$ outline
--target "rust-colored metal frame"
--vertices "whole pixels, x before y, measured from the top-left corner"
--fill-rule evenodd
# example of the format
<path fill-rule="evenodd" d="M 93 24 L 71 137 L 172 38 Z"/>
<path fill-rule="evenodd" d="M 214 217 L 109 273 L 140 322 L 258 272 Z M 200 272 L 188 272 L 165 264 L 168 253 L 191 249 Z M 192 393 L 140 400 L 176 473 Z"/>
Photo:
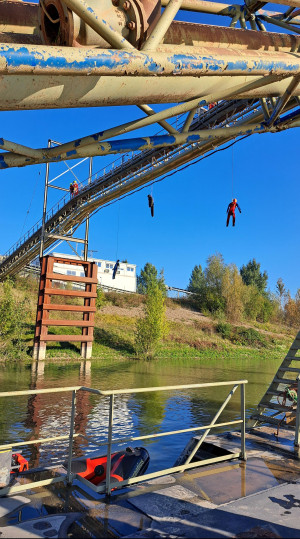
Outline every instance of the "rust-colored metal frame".
<path fill-rule="evenodd" d="M 86 359 L 90 359 L 92 352 L 92 346 L 94 335 L 94 318 L 96 310 L 97 284 L 97 263 L 52 256 L 47 255 L 41 258 L 41 272 L 39 288 L 35 331 L 33 351 L 33 358 L 37 360 L 41 360 L 45 359 L 47 342 L 81 342 L 81 356 Z M 75 266 L 82 265 L 85 274 L 85 277 L 54 273 L 54 263 L 65 264 Z M 48 331 L 49 326 L 81 327 L 82 331 L 82 335 L 49 334 Z M 53 311 L 63 311 L 83 314 L 83 320 L 50 319 L 50 312 Z M 51 303 L 51 298 L 59 295 L 66 298 L 71 297 L 83 298 L 85 304 L 79 305 L 61 304 Z M 57 288 L 53 286 L 54 281 L 61 281 L 64 283 L 79 283 L 84 285 L 84 289 L 70 290 L 63 288 Z"/>

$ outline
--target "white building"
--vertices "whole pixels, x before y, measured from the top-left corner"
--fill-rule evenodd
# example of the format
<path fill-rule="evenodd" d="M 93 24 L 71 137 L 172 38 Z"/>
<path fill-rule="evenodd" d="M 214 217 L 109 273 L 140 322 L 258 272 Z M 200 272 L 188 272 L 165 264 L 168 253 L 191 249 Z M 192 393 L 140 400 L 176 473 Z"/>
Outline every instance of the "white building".
<path fill-rule="evenodd" d="M 88 258 L 88 261 L 97 263 L 98 269 L 98 283 L 104 288 L 113 288 L 130 292 L 136 292 L 136 266 L 137 265 L 123 262 L 120 263 L 114 280 L 112 277 L 114 267 L 116 262 L 107 260 L 92 258 Z M 80 265 L 80 261 L 78 258 L 79 266 L 55 263 L 54 266 L 54 272 L 70 275 L 84 276 L 83 269 Z M 67 255 L 60 253 L 53 253 L 53 256 L 65 258 L 77 259 L 76 255 Z"/>

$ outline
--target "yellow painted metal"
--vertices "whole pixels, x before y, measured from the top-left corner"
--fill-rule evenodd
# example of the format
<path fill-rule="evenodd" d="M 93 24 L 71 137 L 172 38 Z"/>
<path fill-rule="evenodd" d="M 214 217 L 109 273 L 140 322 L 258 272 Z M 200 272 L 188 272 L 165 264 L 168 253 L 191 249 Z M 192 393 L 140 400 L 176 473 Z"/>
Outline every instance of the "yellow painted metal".
<path fill-rule="evenodd" d="M 55 436 L 51 437 L 32 440 L 25 441 L 23 442 L 17 442 L 13 444 L 14 449 L 16 447 L 20 447 L 24 446 L 37 444 L 49 442 L 69 439 L 69 435 L 64 435 L 60 436 Z M 3 445 L 0 445 L 0 450 L 6 448 L 11 448 L 12 444 L 7 444 Z M 81 435 L 77 433 L 72 436 L 75 438 Z"/>
<path fill-rule="evenodd" d="M 181 6 L 182 0 L 169 0 L 168 4 L 166 5 L 165 9 L 147 40 L 142 47 L 142 50 L 155 50 L 159 44 L 163 39 L 168 29 Z"/>
<path fill-rule="evenodd" d="M 233 16 L 236 12 L 236 11 L 239 6 L 217 2 L 213 2 L 202 0 L 183 0 L 180 9 L 189 11 L 193 11 L 221 15 Z M 166 7 L 170 0 L 161 0 L 162 7 Z"/>
<path fill-rule="evenodd" d="M 104 395 L 108 396 L 110 395 L 125 394 L 130 394 L 146 392 L 161 391 L 169 391 L 185 389 L 196 389 L 212 387 L 230 386 L 233 385 L 247 384 L 249 382 L 246 380 L 240 380 L 236 381 L 229 381 L 217 382 L 194 384 L 181 385 L 167 386 L 151 387 L 139 388 L 128 389 L 112 390 L 103 390 L 93 389 L 83 386 L 79 389 L 100 395 Z"/>
<path fill-rule="evenodd" d="M 74 386 L 69 387 L 55 388 L 44 389 L 28 390 L 16 391 L 4 392 L 0 392 L 0 398 L 5 397 L 19 396 L 26 395 L 42 394 L 53 393 L 67 392 L 81 389 L 81 386 Z"/>
<path fill-rule="evenodd" d="M 25 491 L 32 488 L 36 488 L 53 484 L 61 482 L 64 482 L 66 478 L 66 475 L 60 475 L 60 476 L 49 479 L 21 484 L 23 485 L 18 485 L 9 487 L 5 487 L 1 489 L 0 490 L 0 498 L 9 495 Z"/>

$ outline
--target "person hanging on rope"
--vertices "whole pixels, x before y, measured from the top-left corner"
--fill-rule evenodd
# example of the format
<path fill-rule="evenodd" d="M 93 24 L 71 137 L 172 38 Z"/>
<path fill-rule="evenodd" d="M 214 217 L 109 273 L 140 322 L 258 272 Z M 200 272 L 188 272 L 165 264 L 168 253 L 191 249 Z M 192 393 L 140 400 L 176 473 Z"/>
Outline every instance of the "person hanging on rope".
<path fill-rule="evenodd" d="M 151 216 L 154 217 L 154 201 L 152 195 L 148 195 L 148 203 L 149 207 L 151 210 Z"/>
<path fill-rule="evenodd" d="M 236 206 L 241 214 L 241 210 L 237 202 L 237 200 L 238 199 L 234 198 L 231 203 L 230 202 L 227 208 L 227 220 L 226 225 L 228 228 L 230 217 L 231 215 L 232 217 L 232 225 L 235 226 L 235 212 Z"/>
<path fill-rule="evenodd" d="M 119 259 L 118 259 L 115 264 L 114 269 L 113 267 L 113 272 L 112 279 L 115 279 L 117 271 L 119 267 L 120 263 Z"/>

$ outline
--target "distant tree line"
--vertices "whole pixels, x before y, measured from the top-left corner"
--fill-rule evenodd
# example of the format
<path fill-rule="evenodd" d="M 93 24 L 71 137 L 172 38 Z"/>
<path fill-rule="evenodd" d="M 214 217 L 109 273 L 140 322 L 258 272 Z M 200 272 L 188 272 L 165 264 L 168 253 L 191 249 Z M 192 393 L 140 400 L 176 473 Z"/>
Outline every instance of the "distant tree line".
<path fill-rule="evenodd" d="M 278 280 L 275 294 L 267 290 L 268 276 L 266 271 L 261 271 L 260 263 L 253 259 L 239 269 L 233 264 L 225 264 L 222 254 L 216 254 L 208 257 L 204 270 L 200 265 L 196 265 L 193 270 L 188 285 L 188 290 L 194 293 L 193 303 L 195 307 L 205 313 L 209 313 L 219 316 L 225 315 L 228 320 L 238 322 L 244 319 L 253 321 L 266 322 L 271 320 L 275 322 L 284 322 L 292 326 L 299 326 L 300 320 L 300 288 L 293 300 L 280 277 Z"/>
<path fill-rule="evenodd" d="M 261 270 L 261 265 L 254 258 L 239 269 L 235 264 L 226 264 L 222 255 L 218 253 L 208 257 L 204 269 L 200 264 L 194 267 L 191 274 L 187 290 L 193 293 L 192 297 L 187 300 L 193 307 L 202 312 L 226 319 L 233 322 L 239 322 L 243 320 L 266 322 L 270 321 L 284 323 L 290 326 L 300 327 L 300 288 L 293 299 L 282 279 L 278 279 L 274 294 L 268 288 L 268 273 Z M 137 289 L 139 293 L 146 294 L 151 283 L 157 285 L 162 294 L 166 297 L 166 288 L 163 269 L 158 273 L 156 267 L 147 262 L 137 278 Z"/>

